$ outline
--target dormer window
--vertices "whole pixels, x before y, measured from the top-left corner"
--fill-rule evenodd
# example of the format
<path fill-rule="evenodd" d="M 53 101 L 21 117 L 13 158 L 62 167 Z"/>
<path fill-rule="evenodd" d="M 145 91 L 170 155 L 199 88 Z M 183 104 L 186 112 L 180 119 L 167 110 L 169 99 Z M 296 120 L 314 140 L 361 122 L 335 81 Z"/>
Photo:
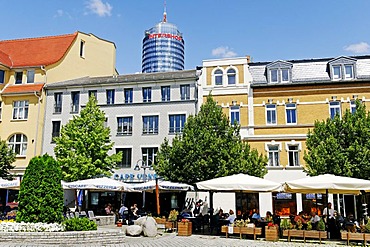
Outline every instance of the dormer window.
<path fill-rule="evenodd" d="M 340 57 L 329 61 L 329 68 L 330 76 L 332 80 L 348 80 L 356 78 L 356 60 L 352 58 L 346 57 Z"/>
<path fill-rule="evenodd" d="M 267 81 L 270 83 L 282 83 L 291 82 L 291 72 L 293 65 L 293 64 L 288 62 L 282 61 L 279 61 L 268 64 L 266 67 L 267 71 Z"/>

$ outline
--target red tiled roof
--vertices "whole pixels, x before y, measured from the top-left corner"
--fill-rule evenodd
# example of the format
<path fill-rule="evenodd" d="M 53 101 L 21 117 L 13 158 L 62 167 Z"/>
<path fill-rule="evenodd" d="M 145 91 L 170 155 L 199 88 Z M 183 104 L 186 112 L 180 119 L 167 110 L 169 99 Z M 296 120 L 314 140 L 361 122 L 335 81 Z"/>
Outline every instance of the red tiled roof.
<path fill-rule="evenodd" d="M 36 84 L 29 84 L 13 85 L 9 85 L 5 88 L 1 94 L 3 95 L 8 94 L 24 94 L 37 92 L 41 92 L 42 89 L 45 84 L 43 83 L 40 83 Z"/>
<path fill-rule="evenodd" d="M 10 40 L 6 40 L 0 41 L 0 63 L 1 63 L 9 67 L 22 67 L 35 66 L 48 65 L 53 64 L 59 61 L 65 54 L 72 43 L 76 38 L 78 33 L 76 32 L 71 34 L 33 38 Z"/>

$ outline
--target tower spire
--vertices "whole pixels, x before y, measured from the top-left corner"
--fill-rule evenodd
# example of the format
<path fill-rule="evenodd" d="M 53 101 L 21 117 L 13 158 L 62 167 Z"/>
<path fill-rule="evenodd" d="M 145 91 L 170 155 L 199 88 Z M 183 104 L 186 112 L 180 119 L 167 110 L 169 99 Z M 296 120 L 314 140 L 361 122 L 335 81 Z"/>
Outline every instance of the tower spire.
<path fill-rule="evenodd" d="M 163 18 L 163 22 L 167 22 L 167 18 L 166 7 L 166 0 L 164 0 L 164 9 Z"/>

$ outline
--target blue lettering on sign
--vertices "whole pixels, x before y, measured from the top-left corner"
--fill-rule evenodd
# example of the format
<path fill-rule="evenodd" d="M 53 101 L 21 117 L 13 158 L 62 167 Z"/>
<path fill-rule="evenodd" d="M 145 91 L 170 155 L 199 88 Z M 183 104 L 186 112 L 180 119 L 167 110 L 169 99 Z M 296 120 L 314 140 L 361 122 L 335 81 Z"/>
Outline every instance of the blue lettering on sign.
<path fill-rule="evenodd" d="M 137 174 L 129 173 L 125 173 L 117 174 L 117 173 L 113 175 L 113 179 L 117 180 L 128 181 L 126 180 L 134 181 L 136 176 L 137 181 L 138 180 L 144 180 L 144 174 L 142 173 Z M 145 174 L 145 181 L 153 180 L 157 178 L 158 177 L 157 174 Z"/>

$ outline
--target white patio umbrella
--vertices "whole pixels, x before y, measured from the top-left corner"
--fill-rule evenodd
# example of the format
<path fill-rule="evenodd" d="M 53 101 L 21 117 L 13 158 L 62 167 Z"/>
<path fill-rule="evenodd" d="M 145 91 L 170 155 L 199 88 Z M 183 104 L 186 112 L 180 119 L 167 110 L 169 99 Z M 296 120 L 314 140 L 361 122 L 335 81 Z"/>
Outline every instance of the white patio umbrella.
<path fill-rule="evenodd" d="M 92 179 L 80 180 L 72 182 L 62 182 L 63 189 L 83 189 L 89 190 L 110 191 L 127 191 L 129 187 L 129 185 L 120 181 L 105 177 L 101 177 L 103 178 L 96 178 Z"/>
<path fill-rule="evenodd" d="M 359 194 L 363 191 L 370 192 L 370 181 L 368 180 L 346 177 L 338 176 L 330 174 L 323 174 L 325 175 L 313 176 L 286 182 L 283 184 L 285 192 L 300 193 L 317 193 L 350 194 Z"/>
<path fill-rule="evenodd" d="M 237 174 L 233 175 L 227 176 L 199 182 L 195 184 L 199 190 L 216 191 L 222 191 L 237 192 L 241 191 L 246 192 L 264 192 L 281 191 L 282 189 L 281 184 L 261 178 L 252 176 L 245 174 Z"/>
<path fill-rule="evenodd" d="M 19 179 L 11 180 L 0 179 L 0 189 L 10 189 L 19 190 L 20 188 L 20 183 Z"/>
<path fill-rule="evenodd" d="M 173 191 L 171 192 L 178 191 L 185 191 L 194 190 L 194 187 L 190 185 L 182 183 L 173 182 L 167 181 L 163 181 L 159 180 L 158 183 L 158 187 L 160 191 Z M 144 191 L 154 191 L 156 188 L 156 181 L 152 180 L 145 183 L 131 185 L 129 188 L 130 191 L 135 191 L 139 192 Z"/>

